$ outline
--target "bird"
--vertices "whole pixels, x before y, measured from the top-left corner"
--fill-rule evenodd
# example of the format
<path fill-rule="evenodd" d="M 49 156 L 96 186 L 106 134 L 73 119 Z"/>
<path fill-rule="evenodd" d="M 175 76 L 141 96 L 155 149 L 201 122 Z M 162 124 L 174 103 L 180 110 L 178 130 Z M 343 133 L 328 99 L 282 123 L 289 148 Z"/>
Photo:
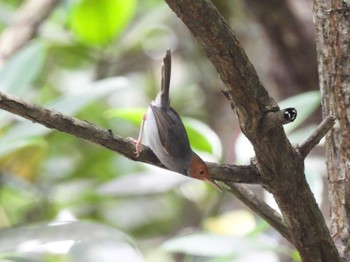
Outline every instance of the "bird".
<path fill-rule="evenodd" d="M 171 69 L 171 51 L 167 50 L 163 61 L 162 70 L 161 89 L 154 101 L 152 101 L 142 119 L 138 140 L 134 140 L 135 146 L 135 153 L 137 158 L 142 150 L 141 146 L 143 130 L 149 143 L 149 146 L 154 153 L 165 167 L 172 171 L 197 179 L 208 182 L 221 191 L 220 187 L 211 177 L 206 164 L 191 148 L 188 136 L 185 127 L 179 115 L 170 105 L 169 91 L 170 87 Z"/>

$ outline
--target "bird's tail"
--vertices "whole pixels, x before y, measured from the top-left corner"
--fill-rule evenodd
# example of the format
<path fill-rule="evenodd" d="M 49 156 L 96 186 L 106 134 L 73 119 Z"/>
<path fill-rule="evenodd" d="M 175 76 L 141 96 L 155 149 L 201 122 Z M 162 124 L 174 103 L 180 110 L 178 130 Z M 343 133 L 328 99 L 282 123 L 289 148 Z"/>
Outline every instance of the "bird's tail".
<path fill-rule="evenodd" d="M 163 60 L 162 71 L 161 90 L 161 95 L 160 99 L 161 104 L 161 108 L 168 109 L 170 106 L 169 91 L 170 87 L 171 69 L 171 51 L 168 49 L 166 52 L 166 54 Z"/>

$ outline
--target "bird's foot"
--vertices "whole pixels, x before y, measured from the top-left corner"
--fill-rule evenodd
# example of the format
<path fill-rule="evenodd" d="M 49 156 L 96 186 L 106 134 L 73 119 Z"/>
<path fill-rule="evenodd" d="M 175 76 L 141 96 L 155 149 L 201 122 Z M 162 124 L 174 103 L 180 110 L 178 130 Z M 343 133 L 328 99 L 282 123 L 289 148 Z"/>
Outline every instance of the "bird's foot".
<path fill-rule="evenodd" d="M 135 149 L 134 153 L 136 157 L 140 157 L 139 156 L 142 151 L 142 146 L 141 141 L 131 137 L 128 137 L 128 138 L 131 142 L 135 144 Z"/>

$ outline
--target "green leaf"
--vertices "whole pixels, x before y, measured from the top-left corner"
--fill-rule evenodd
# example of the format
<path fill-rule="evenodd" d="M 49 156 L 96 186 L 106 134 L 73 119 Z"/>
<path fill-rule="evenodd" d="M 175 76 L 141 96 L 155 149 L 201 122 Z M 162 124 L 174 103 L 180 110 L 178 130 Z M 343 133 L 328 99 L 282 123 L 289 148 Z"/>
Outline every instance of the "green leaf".
<path fill-rule="evenodd" d="M 127 87 L 129 83 L 128 79 L 123 77 L 110 77 L 94 82 L 90 84 L 85 88 L 81 89 L 74 93 L 67 94 L 63 96 L 48 104 L 45 108 L 52 108 L 65 114 L 69 115 L 73 115 L 89 104 L 100 99 L 105 96 L 120 89 Z"/>
<path fill-rule="evenodd" d="M 226 212 L 214 217 L 210 217 L 204 220 L 204 229 L 210 232 L 220 234 L 230 235 L 239 237 L 240 236 L 244 236 L 248 233 L 253 231 L 256 227 L 256 221 L 252 213 L 246 210 L 240 209 L 242 210 L 238 210 Z"/>
<path fill-rule="evenodd" d="M 289 107 L 293 107 L 297 109 L 298 115 L 295 121 L 294 122 L 284 126 L 286 133 L 290 133 L 295 129 L 309 117 L 311 116 L 320 105 L 320 92 L 318 91 L 309 91 L 292 97 L 285 100 L 279 103 L 279 105 L 281 109 Z"/>
<path fill-rule="evenodd" d="M 145 41 L 147 37 L 154 29 L 159 28 L 159 25 L 163 25 L 169 16 L 168 10 L 168 6 L 162 1 L 158 3 L 150 8 L 139 17 L 133 24 L 133 25 L 121 39 L 118 43 L 118 50 L 113 51 L 120 54 L 126 51 L 134 48 L 139 45 L 144 45 L 143 41 Z M 160 49 L 164 51 L 164 44 L 167 45 L 166 49 L 175 44 L 171 31 L 169 29 L 168 36 L 171 40 L 171 45 L 167 39 L 167 36 L 163 35 L 162 40 L 163 47 Z M 145 1 L 141 3 L 144 4 L 150 1 Z"/>
<path fill-rule="evenodd" d="M 241 256 L 247 254 L 253 250 L 258 251 L 263 251 L 272 250 L 276 251 L 287 252 L 287 251 L 281 247 L 277 249 L 273 240 L 269 244 L 268 241 L 260 240 L 256 238 L 250 238 L 236 237 L 204 233 L 196 233 L 174 238 L 169 240 L 163 244 L 163 248 L 170 252 L 179 252 L 192 255 L 203 256 L 215 257 L 232 256 Z"/>
<path fill-rule="evenodd" d="M 73 261 L 96 262 L 104 261 L 105 262 L 115 262 L 117 258 L 121 258 L 121 261 L 144 262 L 142 256 L 138 250 L 134 247 L 129 244 L 122 241 L 118 241 L 112 238 L 113 239 L 97 239 L 87 242 L 80 242 L 75 244 L 69 252 L 71 255 Z"/>
<path fill-rule="evenodd" d="M 36 78 L 40 72 L 43 66 L 44 62 L 44 49 L 43 45 L 39 42 L 31 42 L 30 44 L 22 49 L 13 56 L 4 66 L 0 72 L 0 88 L 2 91 L 9 92 L 14 95 L 22 95 L 25 91 Z"/>
<path fill-rule="evenodd" d="M 15 251 L 18 246 L 26 247 L 28 252 L 59 252 L 68 251 L 75 259 L 72 261 L 100 261 L 102 257 L 108 256 L 114 258 L 123 253 L 123 248 L 127 248 L 125 260 L 129 262 L 128 258 L 139 258 L 133 261 L 142 261 L 139 252 L 133 243 L 132 239 L 122 232 L 111 227 L 100 224 L 75 221 L 73 222 L 58 222 L 50 224 L 39 224 L 0 230 L 0 252 L 4 252 Z M 86 258 L 81 260 L 75 260 L 78 256 Z M 99 258 L 93 260 L 91 258 Z M 90 260 L 86 257 L 91 257 Z M 112 261 L 106 260 L 102 259 L 104 261 Z"/>
<path fill-rule="evenodd" d="M 209 126 L 202 122 L 192 118 L 182 117 L 183 121 L 191 143 L 191 147 L 195 150 L 198 150 L 203 152 L 207 152 L 213 155 L 218 159 L 221 159 L 222 153 L 222 148 L 220 140 L 216 133 L 212 130 Z"/>
<path fill-rule="evenodd" d="M 188 177 L 176 174 L 170 174 L 170 171 L 165 170 L 156 168 L 152 169 L 145 172 L 137 173 L 132 173 L 109 181 L 99 186 L 96 190 L 97 194 L 104 196 L 112 196 L 116 197 L 125 196 L 135 196 L 139 195 L 142 196 L 150 194 L 155 194 L 164 193 L 172 190 L 177 187 L 182 183 L 190 180 Z M 162 183 L 158 183 L 161 179 Z M 164 178 L 166 173 L 166 179 Z M 137 190 L 134 189 L 137 187 Z"/>
<path fill-rule="evenodd" d="M 100 99 L 105 96 L 122 88 L 125 88 L 128 84 L 127 78 L 122 77 L 113 77 L 97 81 L 82 89 L 72 94 L 67 94 L 46 105 L 45 107 L 56 110 L 67 115 L 73 115 L 89 104 Z M 0 139 L 0 157 L 6 154 L 8 154 L 19 148 L 23 147 L 38 141 L 29 139 L 32 137 L 47 134 L 53 130 L 38 124 L 34 124 L 26 120 L 24 120 L 17 124 L 9 130 L 9 132 Z"/>
<path fill-rule="evenodd" d="M 34 203 L 40 202 L 37 189 L 29 183 L 28 183 L 21 178 L 14 176 L 10 175 L 8 176 L 4 175 L 2 179 L 3 180 L 0 195 L 0 203 L 3 213 L 1 221 L 1 227 L 5 226 L 9 226 L 9 224 L 17 224 L 23 222 L 29 210 L 33 208 Z M 1 233 L 0 235 L 0 244 L 1 242 Z M 1 252 L 1 246 L 0 248 L 0 254 Z M 3 218 L 7 217 L 7 219 Z"/>
<path fill-rule="evenodd" d="M 41 147 L 46 145 L 46 143 L 44 139 L 39 137 L 25 137 L 22 139 L 13 139 L 13 140 L 1 138 L 0 146 L 0 158 L 18 149 L 29 146 L 37 146 Z M 12 135 L 16 136 L 16 133 Z M 13 131 L 16 132 L 16 130 Z"/>
<path fill-rule="evenodd" d="M 137 1 L 135 0 L 98 0 L 100 1 L 92 0 L 79 0 L 73 7 L 69 23 L 72 30 L 77 37 L 86 44 L 99 45 L 103 45 L 107 44 L 120 35 L 133 17 L 135 12 Z"/>
<path fill-rule="evenodd" d="M 40 42 L 34 41 L 27 46 L 23 48 L 11 57 L 0 71 L 0 89 L 5 92 L 8 92 L 14 95 L 18 95 L 19 96 L 26 93 L 31 84 L 38 76 L 42 69 L 44 62 L 44 46 Z M 9 116 L 7 112 L 0 111 L 0 128 L 6 125 L 11 117 Z"/>
<path fill-rule="evenodd" d="M 299 252 L 296 250 L 294 250 L 291 254 L 291 259 L 292 257 L 293 261 L 298 262 L 302 262 Z"/>
<path fill-rule="evenodd" d="M 143 108 L 116 108 L 108 110 L 103 115 L 107 118 L 118 118 L 128 122 L 132 124 L 132 125 L 139 126 L 141 122 L 143 116 L 147 111 L 147 109 Z"/>

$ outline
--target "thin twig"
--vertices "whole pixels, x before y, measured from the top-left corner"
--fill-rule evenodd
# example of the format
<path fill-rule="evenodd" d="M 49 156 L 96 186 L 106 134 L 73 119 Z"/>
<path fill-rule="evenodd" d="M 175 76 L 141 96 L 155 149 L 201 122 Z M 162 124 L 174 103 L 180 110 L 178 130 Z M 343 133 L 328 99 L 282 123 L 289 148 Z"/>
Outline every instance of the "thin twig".
<path fill-rule="evenodd" d="M 230 187 L 229 191 L 233 194 L 239 199 L 253 211 L 266 221 L 274 228 L 284 237 L 291 242 L 292 242 L 290 234 L 288 229 L 284 222 L 282 217 L 277 211 L 272 208 L 265 202 L 261 199 L 252 191 L 245 186 L 229 182 L 225 183 Z"/>
<path fill-rule="evenodd" d="M 304 142 L 300 147 L 300 152 L 303 158 L 305 158 L 309 153 L 320 141 L 333 126 L 335 122 L 335 117 L 331 116 L 327 116 L 316 129 Z"/>
<path fill-rule="evenodd" d="M 86 121 L 83 121 L 63 114 L 53 110 L 49 110 L 22 100 L 16 97 L 0 91 L 0 108 L 30 120 L 35 123 L 39 123 L 49 128 L 64 132 L 100 145 L 123 155 L 128 158 L 133 160 L 150 164 L 163 168 L 165 168 L 150 149 L 144 145 L 139 157 L 136 157 L 134 151 L 134 143 L 129 139 L 123 138 L 108 130 L 99 127 Z M 260 183 L 260 177 L 254 167 L 250 166 L 222 165 L 208 162 L 209 170 L 212 174 L 213 179 L 221 181 L 232 181 L 238 183 Z"/>

